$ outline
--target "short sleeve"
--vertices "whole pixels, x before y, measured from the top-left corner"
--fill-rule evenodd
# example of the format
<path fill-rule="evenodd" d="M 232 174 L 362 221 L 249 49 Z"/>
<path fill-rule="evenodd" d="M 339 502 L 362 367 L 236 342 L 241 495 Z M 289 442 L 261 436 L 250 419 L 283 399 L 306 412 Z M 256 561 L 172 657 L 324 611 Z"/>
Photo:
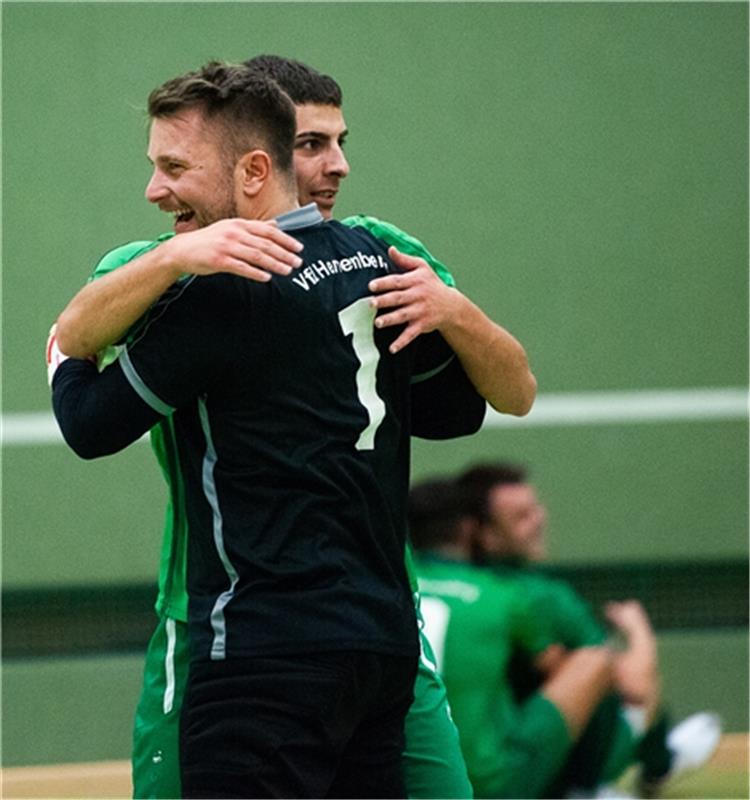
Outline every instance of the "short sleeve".
<path fill-rule="evenodd" d="M 113 271 L 155 248 L 162 242 L 173 237 L 173 233 L 164 233 L 155 240 L 137 240 L 119 246 L 105 253 L 99 260 L 89 278 L 88 282 L 95 280 Z"/>
<path fill-rule="evenodd" d="M 548 647 L 558 641 L 553 630 L 549 617 L 538 596 L 530 595 L 522 590 L 520 584 L 516 583 L 512 585 L 512 613 L 508 615 L 512 624 L 512 637 L 517 646 L 526 652 L 535 655 L 542 652 Z"/>
<path fill-rule="evenodd" d="M 353 215 L 343 220 L 343 224 L 349 227 L 363 227 L 379 239 L 389 245 L 408 255 L 423 258 L 447 286 L 455 287 L 456 283 L 449 269 L 430 252 L 420 240 L 403 231 L 391 223 L 367 215 Z"/>
<path fill-rule="evenodd" d="M 606 632 L 589 605 L 570 584 L 564 581 L 544 575 L 538 577 L 539 584 L 546 588 L 548 613 L 559 641 L 567 647 L 572 648 L 601 645 L 606 639 Z"/>

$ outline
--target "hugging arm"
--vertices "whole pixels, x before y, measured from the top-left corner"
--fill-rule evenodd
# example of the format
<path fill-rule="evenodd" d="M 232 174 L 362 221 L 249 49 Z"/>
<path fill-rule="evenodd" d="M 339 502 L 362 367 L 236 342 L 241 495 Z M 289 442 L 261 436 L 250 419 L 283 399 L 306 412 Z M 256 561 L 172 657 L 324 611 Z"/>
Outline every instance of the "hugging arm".
<path fill-rule="evenodd" d="M 226 219 L 192 232 L 179 234 L 162 242 L 147 252 L 145 247 L 133 260 L 83 287 L 68 304 L 57 320 L 57 341 L 62 352 L 72 357 L 85 358 L 118 341 L 143 315 L 157 298 L 161 295 L 183 274 L 204 275 L 218 273 L 232 273 L 256 281 L 265 282 L 274 274 L 287 274 L 301 262 L 297 254 L 302 247 L 298 241 L 278 228 L 274 222 L 242 219 Z"/>
<path fill-rule="evenodd" d="M 233 353 L 233 325 L 221 324 L 223 311 L 230 308 L 237 293 L 223 275 L 185 280 L 172 287 L 153 307 L 137 334 L 114 363 L 101 372 L 90 361 L 70 358 L 59 363 L 52 378 L 54 412 L 66 441 L 77 454 L 84 458 L 93 458 L 119 451 L 146 432 L 159 420 L 203 394 L 222 371 Z"/>
<path fill-rule="evenodd" d="M 63 362 L 56 370 L 52 384 L 54 413 L 66 442 L 80 458 L 91 459 L 117 452 L 136 440 L 153 426 L 163 416 L 142 399 L 131 386 L 117 362 L 100 373 L 90 361 L 71 358 Z"/>
<path fill-rule="evenodd" d="M 379 327 L 404 324 L 405 328 L 392 344 L 392 352 L 396 352 L 423 333 L 438 330 L 458 357 L 467 376 L 478 392 L 499 412 L 522 416 L 528 413 L 536 396 L 536 380 L 530 369 L 525 349 L 509 332 L 494 322 L 475 304 L 459 291 L 444 284 L 423 259 L 405 255 L 391 246 L 389 256 L 404 272 L 379 278 L 371 282 L 370 288 L 374 295 L 372 303 L 381 313 L 375 321 Z"/>

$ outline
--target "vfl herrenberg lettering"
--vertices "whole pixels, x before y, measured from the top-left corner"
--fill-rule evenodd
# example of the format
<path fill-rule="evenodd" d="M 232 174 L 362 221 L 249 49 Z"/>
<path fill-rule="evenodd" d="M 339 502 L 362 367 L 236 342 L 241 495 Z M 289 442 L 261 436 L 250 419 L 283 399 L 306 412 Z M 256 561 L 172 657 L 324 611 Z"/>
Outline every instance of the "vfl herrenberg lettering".
<path fill-rule="evenodd" d="M 325 261 L 320 259 L 296 271 L 293 281 L 304 290 L 307 291 L 321 280 L 340 273 L 347 273 L 353 270 L 366 269 L 388 269 L 388 262 L 381 255 L 367 254 L 357 250 L 357 253 L 348 258 Z"/>

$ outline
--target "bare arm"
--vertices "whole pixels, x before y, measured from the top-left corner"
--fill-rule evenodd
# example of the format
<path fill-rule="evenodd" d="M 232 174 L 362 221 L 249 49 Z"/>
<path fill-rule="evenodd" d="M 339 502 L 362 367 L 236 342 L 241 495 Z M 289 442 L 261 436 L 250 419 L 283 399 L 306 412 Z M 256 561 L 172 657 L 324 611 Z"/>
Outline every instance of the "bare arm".
<path fill-rule="evenodd" d="M 661 700 L 661 683 L 658 665 L 658 651 L 656 638 L 649 619 L 643 607 L 637 600 L 608 603 L 605 607 L 605 616 L 625 638 L 625 649 L 615 654 L 614 673 L 616 687 L 627 703 L 643 709 L 647 724 L 653 721 L 659 708 Z"/>
<path fill-rule="evenodd" d="M 607 647 L 584 647 L 566 653 L 558 658 L 553 672 L 541 687 L 540 692 L 558 708 L 565 720 L 573 738 L 577 739 L 585 728 L 599 703 L 612 690 L 612 654 Z"/>
<path fill-rule="evenodd" d="M 122 267 L 87 285 L 76 294 L 57 320 L 57 342 L 61 351 L 73 357 L 84 358 L 121 338 L 163 292 L 183 274 L 209 274 L 217 272 L 229 272 L 259 281 L 269 280 L 272 273 L 287 274 L 302 262 L 296 254 L 302 247 L 296 239 L 284 233 L 272 222 L 231 219 L 220 221 L 202 229 L 177 235 Z"/>
<path fill-rule="evenodd" d="M 406 323 L 406 328 L 392 345 L 392 352 L 397 352 L 422 333 L 438 330 L 456 353 L 475 388 L 497 411 L 522 416 L 530 410 L 536 395 L 536 381 L 530 369 L 524 348 L 509 332 L 488 318 L 482 310 L 458 290 L 445 285 L 423 259 L 402 254 L 392 247 L 388 252 L 393 261 L 407 272 L 376 279 L 370 283 L 370 289 L 376 295 L 371 302 L 378 309 L 388 309 L 388 313 L 380 315 L 375 322 L 380 327 Z"/>

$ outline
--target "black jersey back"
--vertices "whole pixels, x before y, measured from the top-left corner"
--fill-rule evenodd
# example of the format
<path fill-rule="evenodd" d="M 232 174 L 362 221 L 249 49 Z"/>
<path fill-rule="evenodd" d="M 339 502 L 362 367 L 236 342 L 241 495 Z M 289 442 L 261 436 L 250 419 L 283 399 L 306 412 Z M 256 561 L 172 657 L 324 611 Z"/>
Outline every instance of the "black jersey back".
<path fill-rule="evenodd" d="M 193 655 L 199 659 L 349 649 L 409 655 L 417 653 L 415 614 L 404 563 L 405 513 L 409 465 L 409 388 L 418 348 L 412 345 L 395 356 L 387 352 L 395 331 L 375 329 L 368 282 L 395 270 L 385 245 L 364 230 L 329 221 L 289 231 L 304 244 L 302 268 L 264 284 L 226 275 L 187 279 L 174 287 L 155 307 L 120 361 L 132 385 L 153 405 L 174 410 L 181 478 L 185 484 L 189 520 L 188 581 Z M 440 366 L 422 361 L 420 369 Z"/>

